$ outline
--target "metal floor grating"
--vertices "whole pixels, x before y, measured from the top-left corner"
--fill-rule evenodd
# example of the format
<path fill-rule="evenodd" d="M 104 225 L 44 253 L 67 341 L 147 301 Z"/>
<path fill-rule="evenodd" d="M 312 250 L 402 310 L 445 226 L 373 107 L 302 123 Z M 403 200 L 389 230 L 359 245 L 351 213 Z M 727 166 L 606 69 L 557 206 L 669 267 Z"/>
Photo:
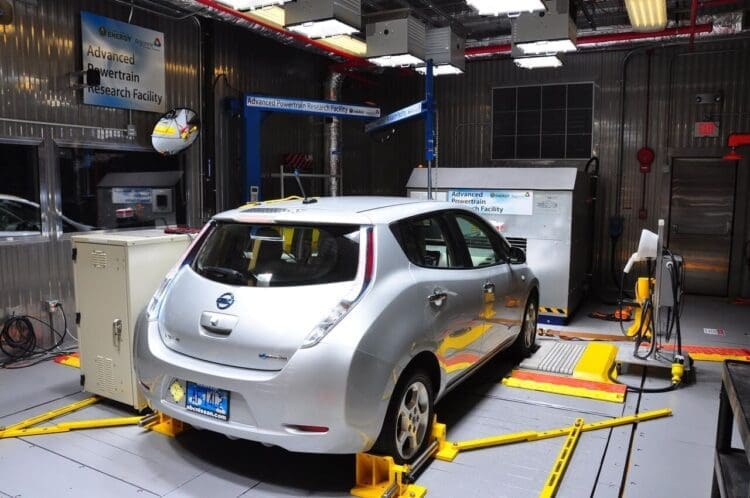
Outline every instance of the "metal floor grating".
<path fill-rule="evenodd" d="M 519 367 L 524 369 L 535 370 L 550 373 L 566 375 L 572 375 L 575 367 L 586 349 L 587 344 L 560 342 L 543 342 L 540 347 L 534 355 L 520 363 Z"/>

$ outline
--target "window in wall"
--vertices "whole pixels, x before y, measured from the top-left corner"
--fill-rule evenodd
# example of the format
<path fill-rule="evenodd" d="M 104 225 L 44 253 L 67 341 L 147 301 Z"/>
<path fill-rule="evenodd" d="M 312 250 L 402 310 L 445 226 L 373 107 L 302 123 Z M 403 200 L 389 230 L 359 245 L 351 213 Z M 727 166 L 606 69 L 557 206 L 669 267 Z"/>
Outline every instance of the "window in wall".
<path fill-rule="evenodd" d="M 161 226 L 185 223 L 186 218 L 183 173 L 180 159 L 176 156 L 165 157 L 151 152 L 100 150 L 84 148 L 62 148 L 59 154 L 63 216 L 69 220 L 75 220 L 75 224 L 70 231 L 83 231 L 98 228 L 120 228 Z M 64 231 L 66 219 L 63 223 Z"/>
<path fill-rule="evenodd" d="M 493 89 L 493 130 L 492 159 L 567 159 L 590 158 L 592 146 L 593 98 L 593 83 L 574 84 L 550 85 L 498 88 Z"/>
<path fill-rule="evenodd" d="M 39 203 L 38 155 L 36 146 L 32 146 L 9 144 L 0 144 L 0 238 L 36 235 L 41 234 L 41 213 Z"/>

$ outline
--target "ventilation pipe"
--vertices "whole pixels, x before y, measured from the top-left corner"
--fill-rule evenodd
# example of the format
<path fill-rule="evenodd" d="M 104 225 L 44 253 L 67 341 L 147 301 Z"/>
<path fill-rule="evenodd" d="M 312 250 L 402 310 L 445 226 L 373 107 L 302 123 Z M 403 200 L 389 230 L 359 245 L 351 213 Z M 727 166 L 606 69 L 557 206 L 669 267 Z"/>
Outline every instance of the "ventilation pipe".
<path fill-rule="evenodd" d="M 341 170 L 341 156 L 342 132 L 341 119 L 335 117 L 326 122 L 325 128 L 326 148 L 325 161 L 329 182 L 328 195 L 334 197 L 338 196 L 339 190 L 339 177 Z M 326 82 L 326 94 L 325 99 L 337 102 L 340 98 L 342 84 L 344 77 L 342 73 L 336 72 L 331 72 Z"/>

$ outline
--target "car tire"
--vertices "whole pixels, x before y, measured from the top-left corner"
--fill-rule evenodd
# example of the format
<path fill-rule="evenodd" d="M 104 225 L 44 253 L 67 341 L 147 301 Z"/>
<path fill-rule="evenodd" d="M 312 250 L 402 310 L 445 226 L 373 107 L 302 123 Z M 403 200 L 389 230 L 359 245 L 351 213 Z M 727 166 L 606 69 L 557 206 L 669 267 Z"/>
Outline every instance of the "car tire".
<path fill-rule="evenodd" d="M 405 373 L 399 381 L 392 395 L 380 435 L 373 448 L 373 452 L 392 456 L 395 462 L 400 464 L 409 463 L 416 459 L 425 449 L 429 442 L 432 428 L 434 409 L 434 392 L 431 380 L 425 371 L 417 369 Z"/>
<path fill-rule="evenodd" d="M 528 300 L 524 312 L 524 316 L 521 328 L 512 349 L 518 354 L 524 357 L 530 356 L 536 349 L 536 341 L 538 318 L 538 304 L 536 296 L 532 295 Z"/>

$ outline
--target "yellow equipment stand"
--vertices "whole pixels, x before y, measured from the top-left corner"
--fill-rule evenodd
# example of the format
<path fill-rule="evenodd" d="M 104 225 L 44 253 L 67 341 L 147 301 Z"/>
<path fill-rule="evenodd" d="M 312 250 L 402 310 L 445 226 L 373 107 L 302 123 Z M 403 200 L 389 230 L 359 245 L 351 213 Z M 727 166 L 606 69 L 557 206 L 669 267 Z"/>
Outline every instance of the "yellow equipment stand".
<path fill-rule="evenodd" d="M 573 427 L 567 438 L 545 483 L 545 485 L 540 495 L 540 498 L 551 498 L 555 496 L 558 488 L 576 445 L 579 439 L 585 419 L 577 418 Z"/>
<path fill-rule="evenodd" d="M 567 436 L 566 442 L 557 458 L 540 496 L 545 498 L 555 496 L 570 458 L 581 433 L 631 424 L 672 415 L 672 410 L 666 408 L 587 424 L 579 417 L 573 426 L 543 431 L 527 431 L 456 442 L 447 441 L 445 424 L 434 422 L 431 443 L 425 453 L 418 458 L 413 467 L 395 464 L 392 457 L 360 453 L 356 455 L 356 486 L 349 492 L 354 496 L 361 498 L 422 498 L 426 496 L 427 488 L 411 483 L 415 469 L 420 467 L 431 457 L 450 462 L 455 459 L 459 452 L 508 444 Z"/>
<path fill-rule="evenodd" d="M 147 416 L 131 416 L 64 422 L 50 426 L 32 427 L 38 424 L 43 423 L 68 414 L 99 402 L 101 398 L 97 396 L 92 396 L 65 406 L 5 427 L 0 427 L 0 439 L 16 437 L 61 433 L 75 430 L 134 425 L 140 425 L 166 435 L 174 435 L 184 430 L 182 422 L 176 421 L 158 412 Z M 152 426 L 143 423 L 149 419 L 153 420 Z"/>
<path fill-rule="evenodd" d="M 527 431 L 503 435 L 493 436 L 457 442 L 441 441 L 435 457 L 440 460 L 452 462 L 459 452 L 521 442 L 540 440 L 566 436 L 574 430 L 574 426 L 542 431 Z M 586 432 L 641 422 L 672 415 L 672 409 L 666 408 L 662 409 L 649 411 L 638 414 L 615 418 L 587 424 L 581 426 L 581 432 Z"/>
<path fill-rule="evenodd" d="M 634 337 L 642 327 L 645 320 L 645 327 L 642 331 L 644 337 L 651 337 L 652 333 L 651 324 L 651 310 L 648 310 L 644 315 L 643 310 L 643 305 L 650 296 L 655 282 L 655 278 L 641 277 L 636 281 L 635 292 L 635 299 L 639 305 L 634 309 L 634 318 L 633 322 L 626 332 L 627 337 Z"/>

